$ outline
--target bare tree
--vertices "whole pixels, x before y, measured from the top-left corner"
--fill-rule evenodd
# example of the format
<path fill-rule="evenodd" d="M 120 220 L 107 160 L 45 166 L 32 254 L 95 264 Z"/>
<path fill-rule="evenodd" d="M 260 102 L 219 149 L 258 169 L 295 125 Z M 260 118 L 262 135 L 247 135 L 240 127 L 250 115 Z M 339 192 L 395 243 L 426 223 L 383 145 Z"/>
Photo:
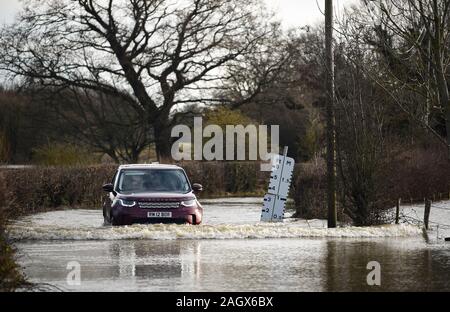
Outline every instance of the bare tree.
<path fill-rule="evenodd" d="M 372 1 L 362 0 L 362 5 L 346 16 L 346 20 L 340 27 L 346 40 L 352 40 L 367 48 L 366 57 L 362 69 L 391 96 L 395 104 L 411 117 L 412 121 L 427 129 L 437 137 L 448 147 L 450 156 L 450 107 L 448 86 L 450 57 L 450 0 L 394 0 Z M 416 99 L 420 99 L 415 107 L 406 100 L 408 93 L 414 95 Z M 438 120 L 443 120 L 444 131 L 439 131 Z"/>
<path fill-rule="evenodd" d="M 324 61 L 323 31 L 318 28 L 305 27 L 301 29 L 291 29 L 283 36 L 272 38 L 264 45 L 269 48 L 259 55 L 251 55 L 244 64 L 253 64 L 249 66 L 233 66 L 229 71 L 234 73 L 221 94 L 223 99 L 231 101 L 231 108 L 237 108 L 254 120 L 261 124 L 267 124 L 280 125 L 280 146 L 289 146 L 289 154 L 299 160 L 308 160 L 315 154 L 319 152 L 320 129 L 320 107 L 325 98 L 323 79 L 325 70 Z M 261 91 L 252 98 L 243 96 L 257 88 Z M 263 81 L 265 82 L 257 87 L 254 83 Z M 259 79 L 264 74 L 268 76 L 264 79 Z M 273 67 L 269 70 L 268 65 Z"/>
<path fill-rule="evenodd" d="M 345 213 L 353 220 L 354 224 L 360 226 L 383 222 L 383 211 L 385 204 L 381 186 L 387 184 L 381 177 L 381 169 L 386 165 L 385 138 L 387 132 L 385 124 L 388 117 L 388 109 L 385 104 L 385 97 L 382 90 L 361 71 L 361 65 L 354 65 L 355 61 L 360 64 L 362 51 L 357 48 L 351 48 L 346 44 L 338 54 L 336 83 L 337 97 L 336 113 L 337 121 L 337 161 L 340 185 L 339 189 L 340 195 L 339 200 Z"/>
<path fill-rule="evenodd" d="M 46 120 L 40 120 L 41 128 L 49 128 L 49 132 L 55 135 L 55 140 L 67 140 L 90 147 L 92 150 L 107 154 L 116 162 L 136 163 L 142 151 L 154 142 L 153 130 L 135 110 L 130 110 L 125 99 L 126 95 L 115 97 L 97 91 L 72 87 L 66 87 L 61 89 L 51 88 L 25 90 L 29 94 L 32 102 L 37 103 L 48 111 Z M 58 131 L 51 131 L 51 129 L 61 129 Z M 134 100 L 130 98 L 128 102 Z"/>
<path fill-rule="evenodd" d="M 47 1 L 30 1 L 14 25 L 3 29 L 1 35 L 0 67 L 15 76 L 25 77 L 43 85 L 56 87 L 67 86 L 94 90 L 120 97 L 127 93 L 133 95 L 133 101 L 127 101 L 129 108 L 137 112 L 153 127 L 158 156 L 165 158 L 170 155 L 171 110 L 179 104 L 206 101 L 215 102 L 214 91 L 230 78 L 225 67 L 243 62 L 248 55 L 258 52 L 265 38 L 273 36 L 277 28 L 269 24 L 256 0 L 176 0 L 172 1 L 156 0 L 95 0 Z M 244 96 L 251 97 L 260 90 L 256 87 Z M 266 79 L 268 75 L 262 74 L 259 79 Z M 266 70 L 274 70 L 269 64 Z M 257 87 L 264 82 L 256 82 Z"/>

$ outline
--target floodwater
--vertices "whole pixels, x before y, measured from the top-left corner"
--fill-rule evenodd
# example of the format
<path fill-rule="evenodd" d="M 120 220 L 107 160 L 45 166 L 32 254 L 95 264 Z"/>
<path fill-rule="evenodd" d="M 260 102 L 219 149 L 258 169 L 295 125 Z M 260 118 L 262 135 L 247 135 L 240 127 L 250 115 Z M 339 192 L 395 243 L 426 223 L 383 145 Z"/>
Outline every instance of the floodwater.
<path fill-rule="evenodd" d="M 350 228 L 327 229 L 324 220 L 313 220 L 309 221 L 287 218 L 281 223 L 259 223 L 261 198 L 230 198 L 201 201 L 204 208 L 204 224 L 200 226 L 159 224 L 118 227 L 104 226 L 101 210 L 68 210 L 43 213 L 21 219 L 11 226 L 10 233 L 19 252 L 19 261 L 29 279 L 33 282 L 52 285 L 66 291 L 404 291 L 450 291 L 450 243 L 446 243 L 443 238 L 450 235 L 450 201 L 433 205 L 431 216 L 433 229 L 425 239 L 419 226 L 406 224 L 366 228 Z M 380 263 L 381 285 L 368 286 L 367 276 L 372 270 L 366 267 L 371 260 Z M 420 205 L 402 208 L 402 216 L 412 224 L 424 214 Z M 72 277 L 79 263 L 79 283 Z"/>

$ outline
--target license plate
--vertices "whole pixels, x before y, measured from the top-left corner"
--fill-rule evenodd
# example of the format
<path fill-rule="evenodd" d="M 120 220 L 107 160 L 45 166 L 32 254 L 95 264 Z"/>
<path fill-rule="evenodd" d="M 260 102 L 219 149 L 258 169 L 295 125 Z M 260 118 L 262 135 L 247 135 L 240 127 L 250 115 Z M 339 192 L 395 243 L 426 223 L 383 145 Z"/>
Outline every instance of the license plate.
<path fill-rule="evenodd" d="M 147 216 L 149 217 L 147 218 L 171 218 L 172 216 L 172 212 L 148 212 Z"/>

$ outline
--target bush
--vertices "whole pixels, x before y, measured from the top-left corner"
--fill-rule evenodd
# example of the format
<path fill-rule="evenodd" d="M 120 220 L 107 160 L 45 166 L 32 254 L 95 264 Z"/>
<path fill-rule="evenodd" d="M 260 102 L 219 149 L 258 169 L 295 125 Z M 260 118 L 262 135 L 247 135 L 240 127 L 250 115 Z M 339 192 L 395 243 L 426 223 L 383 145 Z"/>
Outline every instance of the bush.
<path fill-rule="evenodd" d="M 11 156 L 11 147 L 8 141 L 8 139 L 6 135 L 3 131 L 0 130 L 0 164 L 2 163 L 6 163 L 10 160 Z"/>
<path fill-rule="evenodd" d="M 0 173 L 0 292 L 5 291 L 13 291 L 17 288 L 27 284 L 24 277 L 15 261 L 15 251 L 7 241 L 6 229 L 6 224 L 9 216 L 6 208 L 8 205 L 6 194 L 7 193 L 6 184 L 4 180 L 4 176 Z"/>
<path fill-rule="evenodd" d="M 239 194 L 246 193 L 255 193 L 258 189 L 258 176 L 260 172 L 260 167 L 259 163 L 251 163 L 235 162 L 231 163 L 229 162 L 225 162 L 225 168 L 226 184 L 225 189 L 227 193 Z"/>
<path fill-rule="evenodd" d="M 193 161 L 178 164 L 185 169 L 192 183 L 201 183 L 204 187 L 204 192 L 201 196 L 212 196 L 214 197 L 228 195 L 242 196 L 249 195 L 263 195 L 268 185 L 269 172 L 260 172 L 260 166 L 259 162 L 241 162 L 237 161 L 233 162 L 220 161 L 212 162 L 198 162 Z"/>
<path fill-rule="evenodd" d="M 0 292 L 8 292 L 13 291 L 22 286 L 28 285 L 27 284 L 19 266 L 15 263 L 15 251 L 11 245 L 7 243 L 5 231 L 3 222 L 0 216 Z"/>
<path fill-rule="evenodd" d="M 394 202 L 399 198 L 404 202 L 421 202 L 426 198 L 433 200 L 448 199 L 450 192 L 450 164 L 447 149 L 438 147 L 424 149 L 424 148 L 418 147 L 407 151 L 397 152 L 392 158 L 388 165 L 384 167 L 383 174 L 384 180 L 389 180 L 389 184 L 384 187 L 383 194 L 389 201 Z"/>
<path fill-rule="evenodd" d="M 100 162 L 100 157 L 83 147 L 70 144 L 54 143 L 56 144 L 50 144 L 33 149 L 33 160 L 36 164 L 40 165 L 49 166 L 77 166 L 90 165 L 95 164 Z"/>
<path fill-rule="evenodd" d="M 418 147 L 406 149 L 402 147 L 398 147 L 397 151 L 383 161 L 383 165 L 374 182 L 375 196 L 370 206 L 377 208 L 370 211 L 366 221 L 371 224 L 390 221 L 385 212 L 390 208 L 394 207 L 400 197 L 403 202 L 421 202 L 426 198 L 436 200 L 449 198 L 450 186 L 450 162 L 447 157 L 447 150 L 435 147 L 426 149 Z M 294 197 L 296 208 L 296 215 L 305 218 L 327 218 L 326 193 L 326 171 L 325 164 L 322 160 L 298 165 Z M 342 212 L 342 196 L 338 196 L 339 204 L 338 219 L 347 222 L 348 218 Z"/>
<path fill-rule="evenodd" d="M 306 163 L 298 164 L 296 168 L 294 184 L 295 184 L 294 199 L 296 206 L 296 216 L 299 217 L 309 219 L 317 218 L 322 219 L 327 218 L 326 187 L 326 167 L 323 159 L 319 159 Z"/>
<path fill-rule="evenodd" d="M 6 181 L 8 198 L 10 202 L 10 207 L 13 215 L 20 215 L 55 208 L 62 206 L 78 206 L 101 207 L 101 185 L 110 181 L 116 169 L 116 166 L 92 166 L 88 167 L 40 167 L 28 169 L 3 170 L 3 174 Z"/>
<path fill-rule="evenodd" d="M 0 229 L 1 233 L 0 234 L 0 292 L 8 292 L 13 291 L 17 288 L 25 284 L 25 280 L 18 266 L 15 261 L 14 256 L 15 258 L 14 250 L 6 241 L 4 229 Z"/>
<path fill-rule="evenodd" d="M 222 195 L 225 191 L 225 175 L 224 164 L 221 162 L 216 162 L 212 163 L 208 162 L 187 162 L 178 164 L 185 169 L 187 174 L 190 179 L 191 183 L 200 183 L 204 186 L 204 191 L 203 195 L 205 196 Z"/>

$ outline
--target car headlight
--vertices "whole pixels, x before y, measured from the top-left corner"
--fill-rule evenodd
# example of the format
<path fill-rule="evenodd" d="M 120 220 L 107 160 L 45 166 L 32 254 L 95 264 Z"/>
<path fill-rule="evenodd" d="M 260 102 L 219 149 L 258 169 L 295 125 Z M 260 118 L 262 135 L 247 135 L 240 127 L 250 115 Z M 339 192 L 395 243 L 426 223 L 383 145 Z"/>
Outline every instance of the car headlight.
<path fill-rule="evenodd" d="M 122 199 L 119 199 L 121 205 L 125 207 L 131 207 L 137 204 L 136 203 L 135 201 L 134 201 Z"/>
<path fill-rule="evenodd" d="M 194 206 L 196 202 L 194 199 L 189 200 L 181 201 L 181 205 L 189 207 Z"/>

